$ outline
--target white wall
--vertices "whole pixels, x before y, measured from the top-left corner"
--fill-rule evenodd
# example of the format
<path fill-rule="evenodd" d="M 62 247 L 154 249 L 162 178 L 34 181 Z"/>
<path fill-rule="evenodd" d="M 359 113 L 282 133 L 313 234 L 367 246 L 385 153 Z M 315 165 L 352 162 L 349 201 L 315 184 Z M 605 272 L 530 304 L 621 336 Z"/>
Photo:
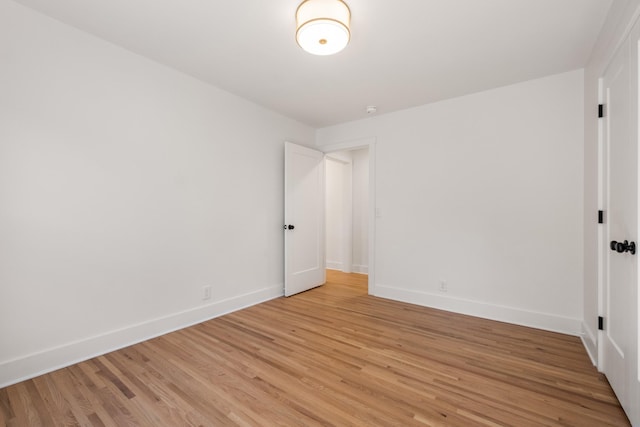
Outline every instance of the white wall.
<path fill-rule="evenodd" d="M 282 294 L 283 272 L 283 140 L 312 145 L 315 135 L 310 128 L 38 14 L 7 0 L 0 0 L 0 281 L 0 387 L 26 377 Z M 204 285 L 212 285 L 213 299 L 202 301 Z"/>
<path fill-rule="evenodd" d="M 325 176 L 326 180 L 326 228 L 326 265 L 328 269 L 341 270 L 344 268 L 344 237 L 343 232 L 345 192 L 344 179 L 345 162 L 328 157 L 326 160 L 326 172 Z"/>
<path fill-rule="evenodd" d="M 368 246 L 369 186 L 369 150 L 366 148 L 352 151 L 353 185 L 353 272 L 368 274 Z"/>
<path fill-rule="evenodd" d="M 317 141 L 320 146 L 367 137 L 376 137 L 376 201 L 379 214 L 376 224 L 376 294 L 382 296 L 460 312 L 574 334 L 579 334 L 582 316 L 583 248 L 583 72 L 579 70 L 411 109 L 317 130 Z M 448 292 L 439 292 L 440 280 L 446 281 Z"/>

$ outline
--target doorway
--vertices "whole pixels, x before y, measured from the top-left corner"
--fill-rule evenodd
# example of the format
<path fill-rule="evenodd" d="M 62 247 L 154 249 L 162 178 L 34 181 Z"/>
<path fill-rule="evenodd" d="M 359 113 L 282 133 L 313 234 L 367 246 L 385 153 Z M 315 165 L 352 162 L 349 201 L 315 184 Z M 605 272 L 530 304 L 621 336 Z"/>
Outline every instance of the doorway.
<path fill-rule="evenodd" d="M 367 207 L 366 244 L 367 250 L 362 249 L 367 261 L 367 293 L 375 296 L 375 223 L 375 138 L 365 138 L 351 142 L 322 147 L 323 151 L 291 143 L 285 141 L 284 173 L 284 295 L 290 296 L 321 285 L 325 282 L 326 263 L 325 238 L 325 155 L 333 152 L 363 148 L 368 149 L 368 200 Z"/>
<path fill-rule="evenodd" d="M 327 157 L 339 157 L 338 152 L 351 152 L 353 163 L 353 152 L 365 150 L 356 155 L 358 158 L 366 153 L 366 175 L 356 171 L 358 177 L 367 183 L 359 183 L 355 185 L 366 187 L 366 204 L 358 202 L 359 206 L 364 206 L 364 212 L 357 211 L 356 215 L 361 218 L 365 217 L 367 221 L 360 221 L 356 233 L 350 233 L 353 239 L 359 240 L 359 252 L 354 259 L 352 251 L 351 268 L 353 272 L 367 273 L 368 295 L 376 295 L 375 276 L 375 231 L 376 213 L 375 186 L 376 142 L 375 137 L 368 137 L 320 147 Z M 361 160 L 356 168 L 365 165 Z M 357 197 L 364 196 L 362 191 Z"/>
<path fill-rule="evenodd" d="M 326 182 L 325 186 L 326 250 L 326 267 L 331 270 L 336 270 L 346 273 L 368 274 L 368 252 L 369 172 L 369 151 L 368 147 L 358 149 L 338 151 L 327 154 L 325 158 L 325 172 Z"/>

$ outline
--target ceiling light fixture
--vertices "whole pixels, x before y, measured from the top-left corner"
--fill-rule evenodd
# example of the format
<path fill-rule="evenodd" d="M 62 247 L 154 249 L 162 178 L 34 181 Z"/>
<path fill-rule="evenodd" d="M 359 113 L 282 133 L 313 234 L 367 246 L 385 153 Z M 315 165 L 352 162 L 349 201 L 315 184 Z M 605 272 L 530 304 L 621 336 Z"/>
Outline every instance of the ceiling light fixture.
<path fill-rule="evenodd" d="M 350 41 L 350 11 L 347 5 L 341 0 L 305 0 L 299 6 L 296 12 L 296 41 L 303 50 L 315 55 L 332 55 L 344 49 Z"/>

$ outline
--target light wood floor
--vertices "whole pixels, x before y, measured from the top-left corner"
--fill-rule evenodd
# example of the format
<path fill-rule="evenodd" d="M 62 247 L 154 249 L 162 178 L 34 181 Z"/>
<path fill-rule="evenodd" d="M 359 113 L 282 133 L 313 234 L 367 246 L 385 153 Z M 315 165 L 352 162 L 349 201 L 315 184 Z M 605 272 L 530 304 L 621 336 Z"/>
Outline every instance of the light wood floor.
<path fill-rule="evenodd" d="M 578 338 L 459 315 L 366 296 L 366 276 L 329 272 L 327 285 L 290 298 L 280 298 L 8 387 L 0 390 L 0 424 L 11 426 L 183 426 L 316 426 L 581 426 L 622 426 L 629 425 L 605 378 L 596 372 Z"/>

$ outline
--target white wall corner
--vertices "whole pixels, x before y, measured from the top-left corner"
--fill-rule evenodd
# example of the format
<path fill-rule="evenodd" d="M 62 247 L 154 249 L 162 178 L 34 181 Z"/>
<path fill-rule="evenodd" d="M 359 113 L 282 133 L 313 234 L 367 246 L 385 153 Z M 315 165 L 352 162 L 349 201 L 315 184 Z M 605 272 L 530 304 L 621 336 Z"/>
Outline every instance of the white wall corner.
<path fill-rule="evenodd" d="M 364 274 L 368 274 L 368 266 L 366 265 L 353 265 L 352 268 L 354 273 Z"/>
<path fill-rule="evenodd" d="M 342 262 L 336 261 L 331 261 L 327 260 L 326 263 L 326 267 L 327 269 L 336 270 L 342 270 L 343 266 Z"/>
<path fill-rule="evenodd" d="M 581 319 L 565 317 L 546 313 L 524 310 L 514 307 L 503 306 L 436 294 L 392 287 L 380 284 L 376 284 L 375 296 L 452 312 L 477 317 L 555 332 L 576 336 L 580 336 L 581 326 Z"/>
<path fill-rule="evenodd" d="M 0 388 L 4 387 L 84 361 L 134 344 L 144 341 L 215 318 L 248 307 L 283 296 L 284 286 L 280 284 L 224 300 L 134 325 L 128 327 L 59 346 L 11 360 L 0 362 Z"/>
<path fill-rule="evenodd" d="M 587 323 L 583 321 L 581 325 L 581 332 L 580 337 L 587 352 L 594 366 L 597 366 L 597 353 L 597 340 L 595 332 L 590 329 Z"/>

